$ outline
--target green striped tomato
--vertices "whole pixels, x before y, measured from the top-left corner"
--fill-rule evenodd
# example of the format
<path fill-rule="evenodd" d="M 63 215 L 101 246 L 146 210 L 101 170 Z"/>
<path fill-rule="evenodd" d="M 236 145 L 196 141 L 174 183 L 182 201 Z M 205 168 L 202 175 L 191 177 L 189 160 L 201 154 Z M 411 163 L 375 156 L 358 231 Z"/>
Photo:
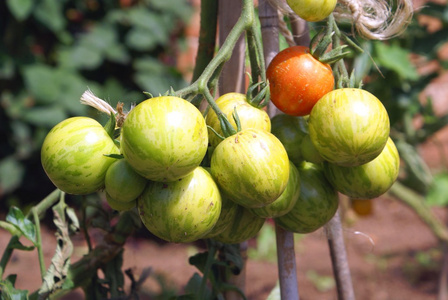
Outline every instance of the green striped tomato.
<path fill-rule="evenodd" d="M 137 202 L 136 199 L 135 199 L 131 201 L 124 202 L 113 198 L 107 193 L 106 194 L 106 200 L 109 206 L 113 209 L 118 211 L 122 211 L 129 210 L 135 207 Z"/>
<path fill-rule="evenodd" d="M 249 239 L 255 237 L 262 227 L 265 221 L 265 219 L 257 216 L 253 214 L 247 209 L 243 207 L 238 205 L 237 208 L 236 213 L 233 214 L 233 218 L 230 225 L 224 231 L 217 235 L 213 236 L 213 239 L 220 242 L 230 244 L 235 244 L 240 243 Z"/>
<path fill-rule="evenodd" d="M 61 122 L 51 129 L 44 141 L 41 150 L 41 163 L 47 175 L 54 184 L 61 190 L 67 193 L 81 195 L 93 193 L 103 187 L 107 168 L 116 160 L 103 155 L 108 154 L 119 154 L 119 150 L 113 141 L 101 125 L 96 120 L 86 117 L 72 117 Z"/>
<path fill-rule="evenodd" d="M 290 161 L 290 171 L 288 183 L 284 191 L 279 198 L 277 198 L 274 202 L 263 207 L 250 209 L 251 212 L 256 215 L 263 218 L 273 218 L 281 216 L 289 212 L 294 206 L 300 194 L 300 175 L 297 169 L 294 164 Z"/>
<path fill-rule="evenodd" d="M 307 121 L 302 117 L 298 117 L 285 114 L 278 114 L 271 119 L 271 123 L 272 127 L 271 132 L 281 141 L 284 146 L 290 160 L 295 164 L 299 164 L 303 159 L 301 148 L 301 144 L 303 139 L 308 133 L 308 128 Z"/>
<path fill-rule="evenodd" d="M 239 205 L 234 202 L 224 195 L 220 195 L 222 196 L 222 204 L 221 213 L 217 222 L 211 231 L 205 236 L 202 238 L 211 238 L 221 233 L 229 227 L 234 221 L 235 215 L 237 212 Z"/>
<path fill-rule="evenodd" d="M 267 131 L 271 131 L 271 121 L 266 111 L 255 107 L 250 104 L 244 94 L 236 93 L 228 93 L 223 95 L 216 100 L 217 105 L 235 129 L 237 128 L 236 124 L 232 115 L 236 109 L 242 129 L 251 128 L 255 128 L 262 129 Z M 206 123 L 218 133 L 223 136 L 221 128 L 220 122 L 214 110 L 210 109 L 206 117 Z M 218 136 L 209 129 L 209 142 L 213 150 L 222 140 Z"/>
<path fill-rule="evenodd" d="M 380 155 L 373 160 L 365 164 L 354 167 L 345 167 L 339 166 L 329 163 L 324 164 L 325 175 L 333 186 L 340 192 L 352 198 L 365 199 L 375 198 L 383 194 L 390 188 L 397 178 L 399 172 L 400 160 L 398 152 L 393 141 L 389 138 L 387 143 Z"/>
<path fill-rule="evenodd" d="M 258 129 L 245 129 L 238 133 L 227 138 L 218 145 L 214 151 L 211 158 L 211 172 L 222 191 L 234 201 L 243 206 L 250 208 L 261 207 L 271 203 L 281 195 L 286 187 L 289 176 L 289 162 L 287 153 L 281 142 L 272 134 L 266 131 Z"/>
<path fill-rule="evenodd" d="M 309 129 L 311 141 L 324 159 L 334 164 L 345 166 L 356 166 L 369 162 L 379 155 L 386 144 L 390 131 L 390 126 L 388 114 L 382 103 L 372 94 L 362 89 L 344 88 L 332 91 L 328 93 L 319 100 L 311 112 L 309 119 Z"/>
<path fill-rule="evenodd" d="M 287 3 L 296 14 L 303 19 L 309 22 L 315 22 L 320 21 L 328 17 L 332 13 L 336 6 L 337 0 L 286 0 Z"/>
<path fill-rule="evenodd" d="M 290 212 L 275 219 L 276 224 L 287 230 L 298 233 L 309 233 L 318 229 L 327 223 L 334 215 L 338 207 L 338 193 L 326 179 L 321 166 L 308 162 L 303 162 L 298 168 L 301 177 L 300 184 L 300 194 L 299 198 Z"/>
<path fill-rule="evenodd" d="M 110 197 L 118 201 L 123 202 L 129 202 L 137 199 L 137 198 L 143 191 L 147 183 L 147 179 L 146 179 L 135 172 L 125 159 L 119 159 L 112 163 L 106 172 L 105 183 L 105 189 L 106 193 L 110 195 Z"/>
<path fill-rule="evenodd" d="M 206 153 L 208 144 L 207 128 L 203 116 L 197 108 L 189 102 L 181 98 L 169 96 L 151 98 L 141 103 L 129 112 L 122 127 L 121 138 L 121 149 L 127 161 L 137 173 L 150 180 L 164 182 L 178 180 L 191 172 L 200 164 Z"/>
<path fill-rule="evenodd" d="M 170 242 L 191 242 L 200 239 L 211 231 L 218 220 L 222 207 L 221 196 L 218 187 L 209 173 L 201 167 L 197 167 L 195 170 L 177 181 L 164 183 L 162 182 L 149 182 L 146 188 L 139 198 L 137 205 L 142 222 L 149 231 L 160 238 Z"/>

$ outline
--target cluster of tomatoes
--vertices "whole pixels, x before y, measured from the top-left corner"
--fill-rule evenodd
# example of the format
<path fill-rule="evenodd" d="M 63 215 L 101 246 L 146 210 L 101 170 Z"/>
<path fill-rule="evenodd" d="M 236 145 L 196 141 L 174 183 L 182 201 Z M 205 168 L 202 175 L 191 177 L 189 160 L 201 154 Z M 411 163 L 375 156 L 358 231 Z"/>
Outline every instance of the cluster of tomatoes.
<path fill-rule="evenodd" d="M 160 96 L 143 101 L 129 112 L 121 128 L 119 138 L 113 139 L 97 121 L 86 117 L 72 117 L 58 124 L 49 132 L 42 146 L 42 164 L 48 176 L 60 190 L 73 194 L 88 194 L 101 190 L 105 191 L 107 201 L 112 208 L 120 211 L 137 207 L 142 222 L 154 235 L 171 242 L 189 242 L 204 238 L 211 238 L 226 243 L 238 243 L 252 237 L 260 230 L 266 218 L 274 218 L 279 225 L 290 231 L 304 233 L 315 231 L 331 219 L 338 208 L 338 191 L 354 198 L 374 198 L 385 192 L 397 178 L 399 165 L 398 153 L 389 135 L 389 121 L 387 113 L 381 102 L 368 92 L 360 89 L 333 89 L 334 81 L 331 68 L 315 59 L 305 47 L 291 47 L 279 53 L 271 63 L 267 71 L 273 103 L 286 114 L 277 115 L 271 119 L 264 110 L 252 105 L 243 94 L 233 93 L 225 94 L 216 100 L 216 104 L 230 123 L 241 130 L 227 137 L 222 137 L 222 118 L 211 109 L 205 116 L 188 101 L 175 96 Z"/>

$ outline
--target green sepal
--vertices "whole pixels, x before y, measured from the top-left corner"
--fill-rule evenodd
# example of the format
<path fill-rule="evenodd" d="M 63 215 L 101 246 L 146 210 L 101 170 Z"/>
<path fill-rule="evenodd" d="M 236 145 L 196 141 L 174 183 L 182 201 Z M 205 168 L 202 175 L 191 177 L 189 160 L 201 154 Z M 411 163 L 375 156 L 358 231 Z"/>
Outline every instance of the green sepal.
<path fill-rule="evenodd" d="M 341 51 L 348 47 L 347 45 L 342 45 L 324 54 L 320 57 L 319 56 L 319 61 L 323 63 L 332 64 L 336 62 L 350 54 L 349 50 L 345 52 Z"/>
<path fill-rule="evenodd" d="M 207 124 L 207 128 L 209 128 L 216 136 L 222 140 L 226 139 L 225 138 L 224 136 L 220 134 L 212 127 L 208 125 Z"/>
<path fill-rule="evenodd" d="M 233 120 L 234 118 L 235 123 L 237 126 L 237 132 L 240 132 L 241 130 L 241 124 L 240 119 L 237 112 L 236 106 L 235 105 L 234 112 L 232 114 Z"/>
<path fill-rule="evenodd" d="M 269 83 L 267 82 L 262 81 L 255 84 L 250 84 L 250 85 L 246 94 L 246 98 L 248 103 L 257 108 L 261 108 L 266 106 L 269 103 L 270 99 L 270 92 Z M 259 89 L 260 87 L 260 89 L 259 93 L 255 91 Z"/>
<path fill-rule="evenodd" d="M 113 140 L 114 138 L 115 131 L 116 125 L 116 120 L 115 116 L 111 111 L 110 117 L 107 123 L 105 124 L 104 128 L 108 134 Z"/>
<path fill-rule="evenodd" d="M 111 158 L 118 159 L 122 159 L 125 157 L 121 154 L 102 154 L 105 156 Z"/>
<path fill-rule="evenodd" d="M 218 116 L 220 123 L 221 128 L 225 138 L 233 135 L 237 133 L 237 132 L 227 119 L 226 116 L 221 113 L 217 115 Z"/>

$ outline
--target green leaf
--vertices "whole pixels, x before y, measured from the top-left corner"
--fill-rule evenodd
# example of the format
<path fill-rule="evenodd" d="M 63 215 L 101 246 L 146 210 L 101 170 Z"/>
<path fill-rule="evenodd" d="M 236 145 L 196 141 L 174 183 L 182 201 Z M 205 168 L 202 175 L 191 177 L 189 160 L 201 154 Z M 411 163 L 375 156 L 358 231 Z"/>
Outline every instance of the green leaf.
<path fill-rule="evenodd" d="M 192 277 L 190 279 L 185 287 L 185 291 L 186 295 L 184 295 L 189 297 L 193 295 L 197 297 L 191 299 L 199 299 L 198 298 L 198 292 L 199 292 L 202 281 L 202 277 L 198 273 L 194 273 Z M 207 286 L 203 298 L 205 300 L 212 300 L 212 294 L 209 288 Z M 189 299 L 191 298 L 182 298 L 185 299 Z"/>
<path fill-rule="evenodd" d="M 62 107 L 57 105 L 51 105 L 53 106 L 34 107 L 27 110 L 23 113 L 23 119 L 32 124 L 37 126 L 52 127 L 58 123 L 62 121 L 68 117 L 66 113 Z"/>
<path fill-rule="evenodd" d="M 140 51 L 145 51 L 154 49 L 157 46 L 158 42 L 155 36 L 151 34 L 148 30 L 139 28 L 132 28 L 127 34 L 125 40 L 126 45 L 127 45 L 131 48 Z"/>
<path fill-rule="evenodd" d="M 25 171 L 24 166 L 12 156 L 10 156 L 5 158 L 0 161 L 0 190 L 5 194 L 13 191 L 17 189 L 20 185 L 22 181 Z"/>
<path fill-rule="evenodd" d="M 65 17 L 63 11 L 62 1 L 58 0 L 42 0 L 37 2 L 38 3 L 34 11 L 33 10 L 35 18 L 38 20 L 48 28 L 54 32 L 62 31 L 64 29 L 66 22 Z"/>
<path fill-rule="evenodd" d="M 54 71 L 54 69 L 48 66 L 41 64 L 34 64 L 24 68 L 22 73 L 25 81 L 25 85 L 32 95 L 36 98 L 36 102 L 40 104 L 46 104 L 54 102 L 57 98 L 59 94 L 59 90 L 58 86 L 53 83 L 57 80 Z"/>
<path fill-rule="evenodd" d="M 22 21 L 26 19 L 29 15 L 32 10 L 34 1 L 32 0 L 7 0 L 6 2 L 8 7 L 10 11 L 18 21 Z"/>
<path fill-rule="evenodd" d="M 374 44 L 377 58 L 377 63 L 384 67 L 389 69 L 395 72 L 400 75 L 403 79 L 416 80 L 419 78 L 416 68 L 412 65 L 409 59 L 410 52 L 406 49 L 402 48 L 396 43 L 389 45 L 383 42 L 378 42 Z"/>
<path fill-rule="evenodd" d="M 11 79 L 15 74 L 15 65 L 14 67 L 15 62 L 14 61 L 10 56 L 6 55 L 0 53 L 0 79 Z"/>
<path fill-rule="evenodd" d="M 17 289 L 14 287 L 15 283 L 16 275 L 11 275 L 6 278 L 6 280 L 1 280 L 0 283 L 0 296 L 2 300 L 28 300 L 28 295 L 29 291 L 25 290 L 21 290 Z"/>
<path fill-rule="evenodd" d="M 6 221 L 14 225 L 15 227 L 19 229 L 21 233 L 35 245 L 36 245 L 36 228 L 34 224 L 28 219 L 24 216 L 23 212 L 18 208 L 14 206 L 12 206 L 9 211 L 6 217 Z"/>
<path fill-rule="evenodd" d="M 129 63 L 129 62 L 131 58 L 127 50 L 123 45 L 119 44 L 116 44 L 107 48 L 105 51 L 107 58 L 112 61 L 115 62 L 123 64 Z"/>
<path fill-rule="evenodd" d="M 442 207 L 448 205 L 448 173 L 441 173 L 436 175 L 435 174 L 433 182 L 429 190 L 427 195 L 426 200 L 429 205 Z"/>
<path fill-rule="evenodd" d="M 25 251 L 31 251 L 35 249 L 35 247 L 33 246 L 26 246 L 22 244 L 19 240 L 15 239 L 16 240 L 13 240 L 12 244 L 9 245 L 9 248 Z"/>
<path fill-rule="evenodd" d="M 194 266 L 200 271 L 201 271 L 203 274 L 209 252 L 208 251 L 204 252 L 198 253 L 189 258 L 189 264 L 193 265 Z"/>

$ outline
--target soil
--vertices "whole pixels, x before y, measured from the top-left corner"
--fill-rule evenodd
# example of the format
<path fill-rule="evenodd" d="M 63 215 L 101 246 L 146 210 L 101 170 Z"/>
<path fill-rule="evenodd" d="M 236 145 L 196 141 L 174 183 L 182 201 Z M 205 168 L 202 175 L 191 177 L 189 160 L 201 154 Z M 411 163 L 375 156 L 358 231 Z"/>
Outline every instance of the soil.
<path fill-rule="evenodd" d="M 372 200 L 373 208 L 370 214 L 366 216 L 356 215 L 351 209 L 344 215 L 344 233 L 349 262 L 356 298 L 367 300 L 431 300 L 437 298 L 438 280 L 442 258 L 442 251 L 440 245 L 426 225 L 407 207 L 397 200 L 388 196 Z M 188 257 L 198 251 L 203 251 L 193 245 L 162 243 L 146 237 L 130 237 L 125 246 L 123 269 L 131 269 L 136 276 L 140 275 L 143 269 L 150 267 L 153 275 L 160 276 L 179 293 L 197 269 L 188 264 Z M 302 299 L 337 299 L 337 293 L 332 277 L 332 269 L 327 240 L 323 229 L 310 234 L 300 236 L 295 245 L 299 292 Z M 275 255 L 264 259 L 248 258 L 246 273 L 246 294 L 249 300 L 266 299 L 276 284 L 278 277 Z M 5 274 L 18 274 L 16 288 L 34 290 L 40 286 L 40 276 L 35 252 L 15 251 L 6 269 Z M 43 231 L 45 261 L 49 264 L 55 248 L 55 233 L 44 226 Z M 142 286 L 140 291 L 142 296 L 160 292 L 160 286 L 152 275 Z M 88 250 L 82 238 L 74 238 L 74 261 Z M 0 237 L 1 253 L 9 240 L 9 235 L 3 231 Z M 82 291 L 74 291 L 64 299 L 84 299 Z M 443 221 L 447 218 L 446 210 L 436 209 L 434 214 Z M 275 244 L 275 239 L 272 234 L 270 243 L 263 242 L 259 247 Z M 257 249 L 256 239 L 250 242 L 250 249 Z M 131 283 L 126 280 L 127 289 Z"/>

